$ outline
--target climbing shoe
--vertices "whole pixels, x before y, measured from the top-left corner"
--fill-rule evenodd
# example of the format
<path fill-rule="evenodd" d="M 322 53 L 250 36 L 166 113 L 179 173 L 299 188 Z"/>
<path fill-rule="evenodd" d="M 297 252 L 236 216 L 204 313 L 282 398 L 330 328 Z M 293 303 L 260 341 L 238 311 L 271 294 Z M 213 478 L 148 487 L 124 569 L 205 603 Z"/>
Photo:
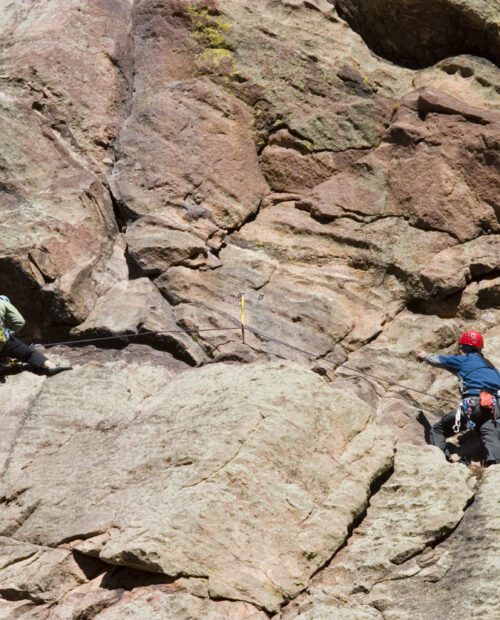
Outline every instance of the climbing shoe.
<path fill-rule="evenodd" d="M 57 367 L 49 368 L 44 368 L 42 373 L 49 377 L 53 376 L 59 373 L 67 370 L 71 370 L 73 368 L 70 366 L 55 366 Z"/>

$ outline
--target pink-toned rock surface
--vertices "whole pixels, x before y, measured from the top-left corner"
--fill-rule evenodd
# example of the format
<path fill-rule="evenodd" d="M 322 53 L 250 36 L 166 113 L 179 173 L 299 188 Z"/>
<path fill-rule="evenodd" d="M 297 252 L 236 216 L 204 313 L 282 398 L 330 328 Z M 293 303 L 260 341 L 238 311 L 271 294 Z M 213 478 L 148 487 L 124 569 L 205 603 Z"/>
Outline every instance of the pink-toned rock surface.
<path fill-rule="evenodd" d="M 127 46 L 130 11 L 129 3 L 100 0 L 90 5 L 75 1 L 52 0 L 44 4 L 28 2 L 18 7 L 5 1 L 1 5 L 0 31 L 3 44 L 0 53 L 2 72 L 1 97 L 1 141 L 2 163 L 0 175 L 3 222 L 0 237 L 3 290 L 17 297 L 19 306 L 39 327 L 51 323 L 75 325 L 85 317 L 99 295 L 106 290 L 106 284 L 99 282 L 98 274 L 107 270 L 106 262 L 111 255 L 117 231 L 110 194 L 101 176 L 105 166 L 102 162 L 123 118 L 124 80 L 120 62 Z"/>
<path fill-rule="evenodd" d="M 72 362 L 79 369 L 50 380 L 28 373 L 7 375 L 1 384 L 0 507 L 5 562 L 0 567 L 0 615 L 1 619 L 174 618 L 331 618 L 375 620 L 433 615 L 441 591 L 467 573 L 482 598 L 449 602 L 456 616 L 497 619 L 498 604 L 482 565 L 494 572 L 496 547 L 477 539 L 485 563 L 468 557 L 466 542 L 483 510 L 493 514 L 499 492 L 495 467 L 488 471 L 473 508 L 465 506 L 473 494 L 469 472 L 425 446 L 425 429 L 456 404 L 457 384 L 452 375 L 415 362 L 415 350 L 455 352 L 457 333 L 470 327 L 484 331 L 487 356 L 499 366 L 500 73 L 497 66 L 498 12 L 489 0 L 394 1 L 390 0 L 64 0 L 0 2 L 0 294 L 8 294 L 27 318 L 25 336 L 42 342 L 102 338 L 91 346 L 42 349 L 56 361 Z M 481 459 L 477 435 L 468 432 L 452 448 L 466 459 Z M 291 360 L 303 367 L 291 380 L 268 369 L 269 360 Z M 406 513 L 412 532 L 394 529 L 388 505 Z M 245 424 L 266 416 L 256 440 Z M 245 300 L 245 340 L 240 329 L 242 293 Z M 395 473 L 391 471 L 393 442 L 399 447 Z M 449 557 L 458 558 L 465 568 L 449 568 Z M 317 388 L 322 406 L 310 403 Z"/>
<path fill-rule="evenodd" d="M 148 215 L 165 218 L 174 231 L 192 231 L 186 244 L 198 246 L 198 254 L 211 248 L 218 249 L 226 231 L 238 227 L 257 211 L 268 188 L 258 164 L 252 137 L 252 111 L 248 106 L 212 83 L 208 77 L 198 76 L 192 54 L 196 41 L 190 27 L 198 14 L 195 4 L 184 2 L 154 2 L 148 0 L 134 4 L 134 77 L 128 118 L 121 128 L 116 145 L 117 159 L 112 174 L 112 187 L 121 210 L 127 216 Z M 179 243 L 181 252 L 185 244 L 181 234 L 165 242 L 173 248 Z M 202 20 L 205 9 L 200 9 Z"/>

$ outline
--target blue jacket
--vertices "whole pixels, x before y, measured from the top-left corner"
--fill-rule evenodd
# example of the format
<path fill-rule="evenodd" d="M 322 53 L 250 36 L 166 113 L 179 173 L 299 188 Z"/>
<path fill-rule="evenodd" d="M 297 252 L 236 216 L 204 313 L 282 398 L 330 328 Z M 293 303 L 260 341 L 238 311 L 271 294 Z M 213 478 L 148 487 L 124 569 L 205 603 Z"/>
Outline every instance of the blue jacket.
<path fill-rule="evenodd" d="M 500 389 L 500 372 L 495 368 L 489 367 L 481 354 L 474 352 L 457 355 L 430 355 L 426 359 L 431 365 L 442 367 L 458 376 L 461 384 L 461 391 L 463 396 L 477 396 L 481 390 L 486 390 L 494 394 Z"/>

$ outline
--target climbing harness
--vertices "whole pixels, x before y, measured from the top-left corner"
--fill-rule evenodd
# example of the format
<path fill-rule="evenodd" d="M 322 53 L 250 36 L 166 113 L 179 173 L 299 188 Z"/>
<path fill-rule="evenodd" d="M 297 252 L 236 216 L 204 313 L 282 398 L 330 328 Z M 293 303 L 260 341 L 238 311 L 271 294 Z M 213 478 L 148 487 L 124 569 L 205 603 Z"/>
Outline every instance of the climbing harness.
<path fill-rule="evenodd" d="M 487 418 L 492 418 L 495 425 L 496 426 L 498 422 L 500 407 L 500 390 L 493 394 L 485 390 L 481 390 L 479 397 L 479 403 L 480 413 Z"/>
<path fill-rule="evenodd" d="M 23 371 L 29 370 L 29 364 L 13 358 L 2 358 L 0 361 L 0 384 L 5 383 L 7 375 L 11 375 L 19 373 Z"/>
<path fill-rule="evenodd" d="M 500 389 L 495 396 L 486 390 L 482 390 L 478 396 L 466 397 L 461 400 L 456 410 L 453 428 L 454 434 L 461 431 L 463 422 L 466 430 L 471 430 L 487 420 L 491 419 L 497 425 L 500 395 Z"/>
<path fill-rule="evenodd" d="M 481 390 L 479 396 L 462 398 L 456 410 L 453 428 L 454 433 L 460 432 L 462 425 L 462 421 L 465 421 L 465 428 L 469 430 L 476 428 L 477 424 L 481 424 L 488 419 L 492 418 L 495 425 L 499 416 L 500 402 L 500 390 L 493 394 L 487 390 Z M 496 371 L 500 379 L 500 374 L 496 368 L 487 360 L 483 360 L 484 364 L 477 366 L 459 378 L 459 390 L 462 395 L 465 389 L 465 378 L 474 372 L 486 368 L 490 368 Z M 466 337 L 470 333 L 481 335 L 476 332 L 465 332 Z M 481 345 L 483 344 L 481 336 Z"/>
<path fill-rule="evenodd" d="M 14 358 L 7 357 L 0 360 L 0 373 L 3 372 L 15 370 L 21 370 L 29 368 L 29 365 L 26 363 Z"/>

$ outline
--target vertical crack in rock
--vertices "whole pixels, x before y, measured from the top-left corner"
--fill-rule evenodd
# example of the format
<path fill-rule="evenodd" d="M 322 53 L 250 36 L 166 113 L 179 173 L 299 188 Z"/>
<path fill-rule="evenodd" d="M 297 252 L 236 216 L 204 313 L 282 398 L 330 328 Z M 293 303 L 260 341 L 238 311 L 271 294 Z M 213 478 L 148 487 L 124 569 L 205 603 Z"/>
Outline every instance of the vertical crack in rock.
<path fill-rule="evenodd" d="M 135 41 L 136 33 L 136 0 L 132 0 L 130 10 L 130 16 L 128 36 L 127 42 L 123 51 L 123 55 L 121 59 L 117 64 L 123 79 L 124 89 L 123 103 L 124 111 L 123 116 L 112 146 L 114 159 L 111 171 L 108 175 L 108 188 L 110 193 L 117 226 L 120 231 L 124 232 L 129 221 L 137 218 L 127 208 L 125 204 L 117 197 L 113 187 L 113 179 L 117 162 L 120 160 L 120 136 L 133 111 L 136 76 L 136 45 Z"/>
<path fill-rule="evenodd" d="M 329 567 L 339 553 L 347 547 L 357 529 L 361 527 L 367 516 L 370 505 L 383 486 L 394 474 L 394 467 L 393 465 L 384 471 L 371 483 L 365 508 L 360 514 L 356 516 L 348 527 L 347 535 L 344 542 L 326 562 L 319 567 L 314 572 L 310 577 L 306 586 L 292 598 L 289 598 L 281 607 L 280 613 L 286 610 L 289 605 L 309 591 L 310 586 L 319 575 Z"/>
<path fill-rule="evenodd" d="M 121 59 L 112 63 L 119 71 L 123 81 L 124 87 L 123 103 L 124 111 L 123 117 L 112 145 L 114 159 L 111 172 L 108 176 L 108 187 L 113 205 L 113 209 L 117 225 L 120 231 L 124 230 L 130 215 L 121 201 L 118 200 L 112 188 L 112 180 L 116 165 L 120 158 L 119 143 L 120 137 L 123 127 L 131 115 L 133 107 L 134 99 L 136 71 L 135 52 L 135 16 L 136 0 L 132 0 L 130 4 L 130 18 L 127 42 Z"/>
<path fill-rule="evenodd" d="M 126 229 L 127 225 L 127 219 L 124 214 L 123 210 L 118 201 L 112 190 L 111 185 L 110 187 L 107 183 L 106 187 L 109 193 L 113 209 L 114 216 L 118 230 L 123 233 Z"/>
<path fill-rule="evenodd" d="M 447 542 L 450 537 L 455 533 L 462 523 L 468 511 L 473 506 L 475 499 L 480 487 L 480 483 L 478 483 L 475 494 L 468 500 L 464 508 L 462 518 L 451 528 L 446 528 L 441 532 L 437 532 L 434 540 L 428 543 L 426 547 L 423 550 L 412 555 L 405 559 L 405 562 L 423 555 L 430 549 L 435 549 Z M 375 583 L 380 583 L 392 579 L 389 577 L 386 579 L 382 579 Z"/>
<path fill-rule="evenodd" d="M 432 550 L 444 544 L 464 521 L 467 512 L 474 500 L 474 487 L 470 473 L 460 466 L 447 464 L 443 466 L 443 457 L 433 448 L 419 448 L 402 444 L 396 457 L 394 475 L 381 487 L 379 495 L 373 497 L 362 530 L 355 532 L 350 543 L 341 550 L 312 586 L 309 599 L 302 600 L 299 605 L 315 600 L 320 607 L 329 601 L 334 601 L 347 611 L 358 604 L 372 606 L 379 611 L 388 608 L 376 603 L 380 598 L 378 594 L 381 584 L 392 584 L 418 575 L 437 559 Z M 438 490 L 440 481 L 448 482 L 452 491 Z"/>
<path fill-rule="evenodd" d="M 426 547 L 420 555 L 406 561 L 394 576 L 382 579 L 375 585 L 366 602 L 376 609 L 386 611 L 389 616 L 408 620 L 416 616 L 425 620 L 440 616 L 446 611 L 447 615 L 463 620 L 479 615 L 489 618 L 496 618 L 498 606 L 497 582 L 492 577 L 497 567 L 498 528 L 497 483 L 496 472 L 488 469 L 478 487 L 474 498 L 470 501 L 458 526 Z M 480 591 L 480 597 L 475 595 Z"/>

